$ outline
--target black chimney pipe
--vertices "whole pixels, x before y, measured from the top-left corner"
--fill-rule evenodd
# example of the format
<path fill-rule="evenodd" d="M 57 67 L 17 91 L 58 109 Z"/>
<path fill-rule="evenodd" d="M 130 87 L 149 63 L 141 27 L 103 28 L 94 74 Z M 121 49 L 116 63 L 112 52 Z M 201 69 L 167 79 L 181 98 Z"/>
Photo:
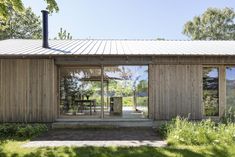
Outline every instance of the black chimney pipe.
<path fill-rule="evenodd" d="M 42 12 L 42 16 L 43 30 L 43 40 L 42 47 L 45 48 L 49 48 L 48 39 L 48 11 L 44 10 L 40 11 Z"/>

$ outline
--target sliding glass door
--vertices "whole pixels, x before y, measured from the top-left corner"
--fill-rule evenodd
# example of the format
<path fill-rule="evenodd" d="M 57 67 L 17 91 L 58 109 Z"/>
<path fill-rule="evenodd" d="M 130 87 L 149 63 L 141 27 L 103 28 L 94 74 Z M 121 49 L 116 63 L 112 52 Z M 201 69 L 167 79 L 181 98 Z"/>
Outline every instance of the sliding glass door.
<path fill-rule="evenodd" d="M 127 66 L 104 66 L 104 70 L 105 94 L 104 93 L 105 99 L 105 105 L 104 113 L 105 118 L 123 118 L 130 119 L 147 118 L 148 114 L 148 66 Z"/>
<path fill-rule="evenodd" d="M 101 113 L 101 69 L 98 67 L 64 67 L 60 68 L 60 116 L 69 117 L 100 117 Z"/>
<path fill-rule="evenodd" d="M 148 66 L 131 66 L 124 65 L 120 66 L 93 66 L 63 67 L 60 68 L 60 79 L 59 83 L 60 95 L 60 103 L 59 108 L 60 114 L 60 118 L 122 118 L 131 119 L 136 118 L 136 119 L 148 117 Z"/>

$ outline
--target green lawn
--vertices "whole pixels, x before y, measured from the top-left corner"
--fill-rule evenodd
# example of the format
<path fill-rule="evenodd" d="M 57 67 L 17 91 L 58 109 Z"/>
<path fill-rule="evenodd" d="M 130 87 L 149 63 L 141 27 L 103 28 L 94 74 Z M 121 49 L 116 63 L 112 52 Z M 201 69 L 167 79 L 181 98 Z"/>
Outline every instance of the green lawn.
<path fill-rule="evenodd" d="M 48 130 L 47 126 L 44 124 L 0 124 L 0 137 L 4 140 L 0 140 L 0 157 L 132 157 L 130 156 L 137 157 L 235 157 L 235 124 L 230 122 L 224 123 L 215 123 L 209 119 L 198 122 L 191 122 L 184 118 L 177 117 L 170 122 L 161 126 L 158 130 L 159 134 L 166 138 L 167 142 L 172 145 L 163 148 L 143 147 L 84 147 L 80 148 L 74 147 L 61 147 L 29 148 L 24 148 L 21 146 L 29 140 L 16 140 L 17 139 L 30 139 L 35 137 Z M 13 137 L 14 140 L 5 140 Z"/>
<path fill-rule="evenodd" d="M 130 148 L 120 147 L 110 147 L 106 148 L 100 147 L 85 147 L 81 148 L 71 147 L 44 148 L 22 148 L 22 144 L 28 141 L 7 141 L 1 142 L 0 149 L 0 157 L 35 157 L 65 157 L 101 157 L 127 157 L 131 156 L 138 157 L 192 157 L 230 157 L 235 156 L 235 145 L 227 146 L 184 146 L 180 145 L 176 146 L 171 146 L 163 148 L 141 147 L 134 147 Z"/>

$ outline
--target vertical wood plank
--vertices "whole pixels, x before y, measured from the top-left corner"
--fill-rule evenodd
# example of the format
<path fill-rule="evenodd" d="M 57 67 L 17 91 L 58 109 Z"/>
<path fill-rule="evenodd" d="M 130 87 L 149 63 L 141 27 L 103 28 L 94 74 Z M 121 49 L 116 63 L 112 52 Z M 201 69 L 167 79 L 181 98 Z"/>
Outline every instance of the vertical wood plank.
<path fill-rule="evenodd" d="M 154 67 L 156 66 L 150 64 L 149 67 L 149 92 L 148 97 L 149 95 L 149 103 L 148 101 L 149 107 L 148 106 L 149 117 L 150 119 L 154 119 L 154 107 L 156 104 L 155 99 L 154 101 L 155 95 L 154 89 L 156 86 L 156 81 L 154 81 L 155 79 L 155 71 Z"/>
<path fill-rule="evenodd" d="M 54 75 L 55 70 L 53 69 L 54 63 L 52 59 L 0 59 L 0 118 L 0 122 L 52 122 L 55 116 L 54 111 L 56 105 L 54 99 L 55 99 L 54 95 L 55 87 L 54 81 L 55 79 Z"/>
<path fill-rule="evenodd" d="M 191 119 L 197 119 L 201 117 L 201 113 L 202 83 L 201 65 L 162 65 L 158 64 L 160 65 L 155 65 L 155 76 L 150 75 L 150 77 L 154 77 L 158 85 L 154 85 L 154 98 L 156 102 L 155 105 L 155 115 L 156 119 L 161 120 L 166 120 L 174 117 L 178 115 L 186 117 L 191 113 Z"/>
<path fill-rule="evenodd" d="M 226 70 L 225 66 L 220 66 L 219 69 L 219 117 L 222 117 L 224 115 L 226 104 Z"/>

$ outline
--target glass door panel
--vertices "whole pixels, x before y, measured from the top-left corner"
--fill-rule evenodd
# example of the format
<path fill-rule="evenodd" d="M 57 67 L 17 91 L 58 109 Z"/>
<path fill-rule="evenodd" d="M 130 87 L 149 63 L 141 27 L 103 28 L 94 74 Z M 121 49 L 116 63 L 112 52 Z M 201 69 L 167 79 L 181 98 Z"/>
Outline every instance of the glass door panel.
<path fill-rule="evenodd" d="M 97 67 L 61 67 L 60 70 L 60 117 L 78 118 L 87 117 L 91 118 L 92 117 L 100 117 L 101 113 L 101 68 Z"/>
<path fill-rule="evenodd" d="M 148 66 L 122 66 L 104 66 L 104 75 L 103 79 L 104 85 L 104 118 L 121 118 L 132 119 L 147 118 L 148 114 Z"/>
<path fill-rule="evenodd" d="M 219 69 L 216 67 L 204 67 L 203 70 L 203 96 L 204 114 L 206 116 L 219 116 Z"/>
<path fill-rule="evenodd" d="M 230 116 L 232 117 L 230 118 L 234 117 L 231 115 L 235 115 L 235 67 L 226 67 L 226 114 Z"/>

